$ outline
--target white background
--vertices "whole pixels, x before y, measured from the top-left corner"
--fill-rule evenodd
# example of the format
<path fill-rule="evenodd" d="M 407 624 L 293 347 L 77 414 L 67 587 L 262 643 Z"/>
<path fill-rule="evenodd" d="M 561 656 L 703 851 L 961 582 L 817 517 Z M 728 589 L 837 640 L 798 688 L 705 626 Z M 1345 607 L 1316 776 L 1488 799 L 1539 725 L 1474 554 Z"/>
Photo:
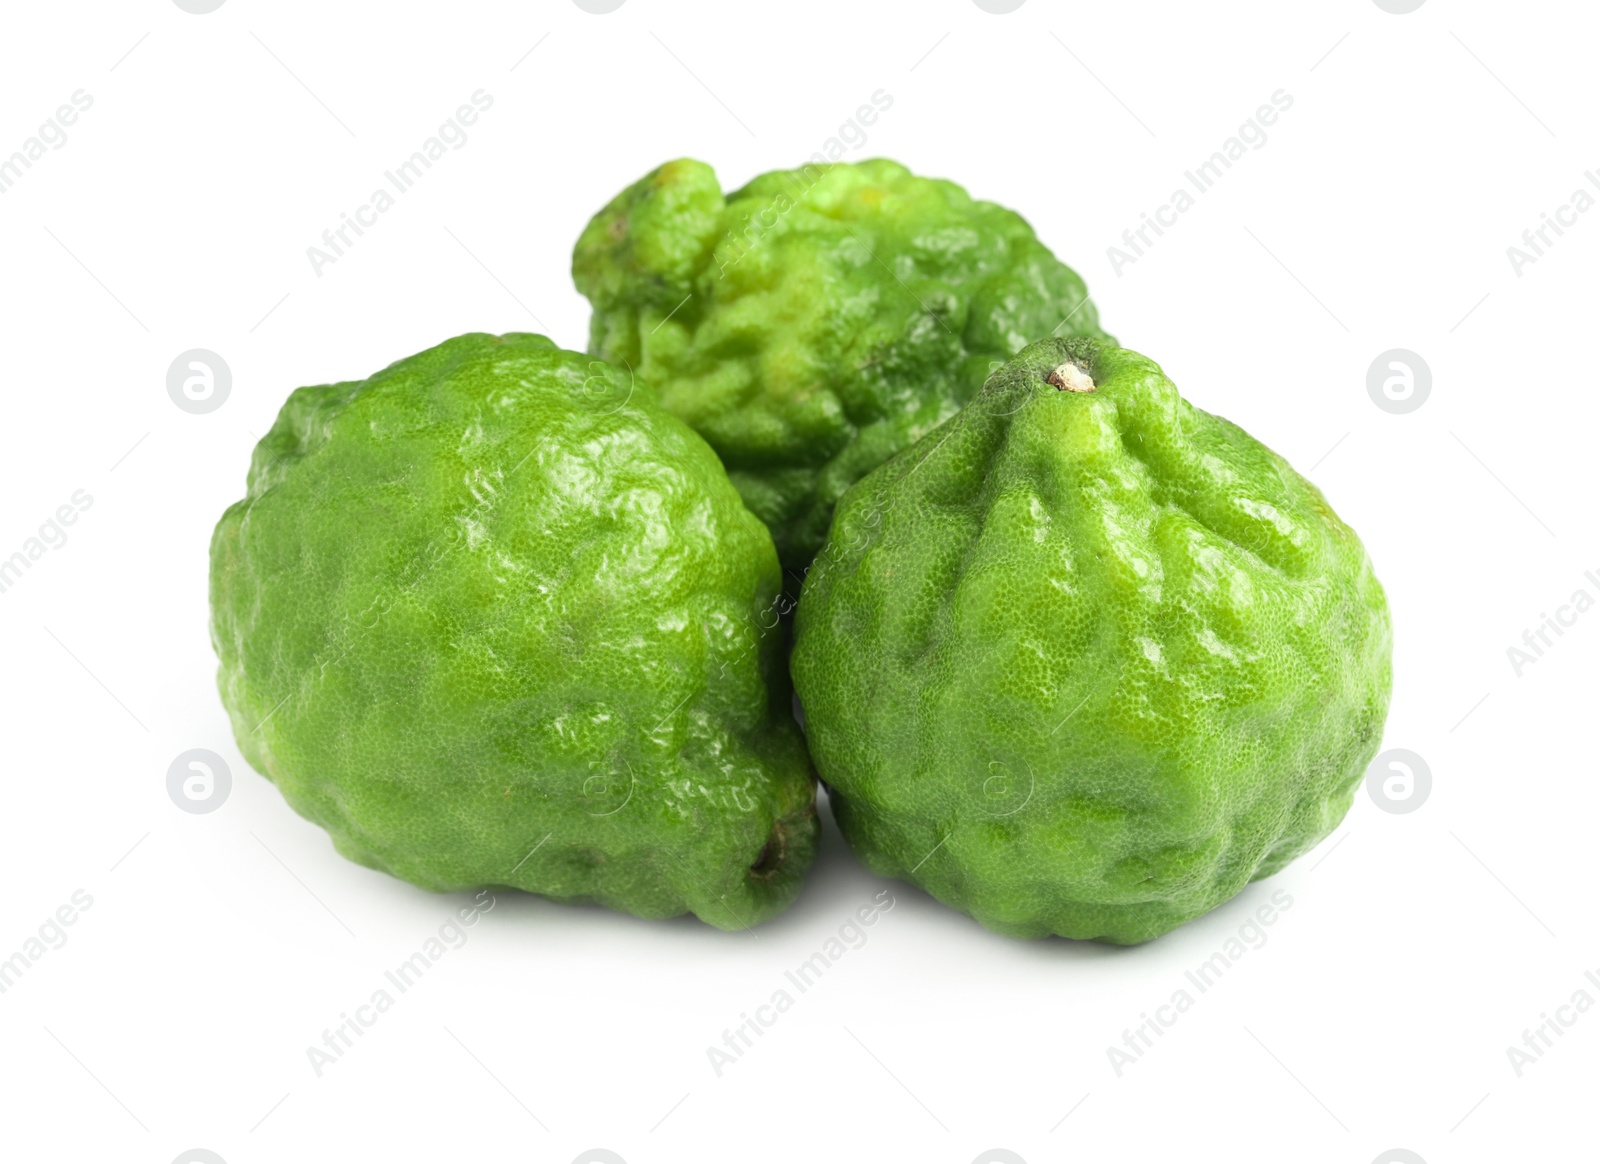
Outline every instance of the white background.
<path fill-rule="evenodd" d="M 0 84 L 0 157 L 17 148 L 80 88 L 94 105 L 0 200 L 0 304 L 5 350 L 0 558 L 17 550 L 80 488 L 93 504 L 0 600 L 6 796 L 0 823 L 0 959 L 23 946 L 77 889 L 94 904 L 0 999 L 0 1158 L 165 1163 L 198 1146 L 231 1163 L 574 1159 L 599 1146 L 632 1164 L 667 1161 L 996 1159 L 1370 1162 L 1399 1146 L 1429 1162 L 1590 1158 L 1600 1012 L 1587 1011 L 1519 1078 L 1506 1051 L 1600 973 L 1595 905 L 1595 709 L 1600 613 L 1585 613 L 1519 678 L 1506 651 L 1600 570 L 1593 514 L 1597 388 L 1591 356 L 1599 214 L 1585 215 L 1519 276 L 1506 251 L 1600 167 L 1589 7 L 1434 0 L 1396 16 L 1365 0 L 1142 5 L 1032 1 L 1003 16 L 962 1 L 770 5 L 632 0 L 602 16 L 563 0 L 457 4 L 236 0 L 197 16 L 163 0 L 8 6 Z M 581 348 L 588 309 L 569 281 L 569 249 L 590 213 L 667 157 L 711 160 L 728 186 L 806 159 L 881 88 L 894 103 L 847 158 L 886 155 L 1018 209 L 1088 281 L 1110 331 L 1161 361 L 1190 401 L 1241 423 L 1312 476 L 1367 543 L 1394 610 L 1396 687 L 1384 747 L 1414 750 L 1433 771 L 1432 793 L 1416 812 L 1384 813 L 1366 793 L 1323 847 L 1204 919 L 1140 948 L 1004 940 L 903 885 L 867 937 L 718 1078 L 706 1052 L 881 889 L 828 827 L 819 861 L 794 909 L 751 935 L 507 896 L 320 1079 L 306 1053 L 462 905 L 347 863 L 238 756 L 216 694 L 205 604 L 209 529 L 242 488 L 250 450 L 293 386 L 358 377 L 461 331 L 537 330 Z M 479 88 L 495 101 L 470 135 L 320 278 L 305 251 Z M 1116 273 L 1106 251 L 1280 88 L 1294 107 L 1138 261 Z M 1294 904 L 1136 1063 L 1117 1074 L 1106 1051 L 1172 995 L 1278 889 Z M 213 749 L 232 768 L 232 796 L 209 816 L 180 812 L 165 790 L 169 764 L 190 748 Z M 166 394 L 167 366 L 189 348 L 211 348 L 232 368 L 232 395 L 213 413 L 182 412 Z M 1432 395 L 1409 415 L 1380 410 L 1366 391 L 1369 364 L 1389 348 L 1413 349 L 1432 369 Z"/>

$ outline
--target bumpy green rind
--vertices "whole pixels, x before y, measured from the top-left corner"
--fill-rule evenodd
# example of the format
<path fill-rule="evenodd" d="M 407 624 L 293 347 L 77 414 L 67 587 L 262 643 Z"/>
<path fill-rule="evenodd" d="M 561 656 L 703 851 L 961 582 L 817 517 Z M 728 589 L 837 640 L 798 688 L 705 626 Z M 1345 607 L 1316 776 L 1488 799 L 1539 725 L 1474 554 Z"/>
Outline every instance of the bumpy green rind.
<path fill-rule="evenodd" d="M 225 512 L 211 545 L 212 639 L 220 660 L 219 685 L 241 750 L 302 815 L 326 828 L 343 855 L 434 891 L 501 885 L 659 919 L 689 912 L 722 929 L 742 928 L 780 911 L 794 896 L 815 849 L 814 778 L 792 719 L 775 613 L 780 570 L 767 530 L 743 506 L 710 448 L 625 373 L 534 335 L 462 335 L 364 380 L 296 390 L 255 452 L 246 498 Z"/>
<path fill-rule="evenodd" d="M 952 182 L 916 176 L 887 159 L 770 172 L 725 197 L 710 166 L 688 159 L 667 163 L 623 192 L 593 219 L 576 245 L 572 269 L 577 286 L 594 303 L 589 351 L 630 366 L 659 389 L 664 406 L 696 428 L 719 453 L 747 505 L 769 525 L 785 566 L 803 569 L 823 542 L 835 502 L 859 478 L 954 414 L 1000 363 L 1041 335 L 1103 335 L 1081 278 L 1054 257 L 1019 214 L 972 197 Z"/>
<path fill-rule="evenodd" d="M 999 933 L 1143 942 L 1202 914 L 1311 848 L 1340 822 L 1379 743 L 1390 694 L 1391 629 L 1385 599 L 1362 545 L 1313 485 L 1239 427 L 1187 404 L 1152 360 L 1090 338 L 1035 343 L 995 375 L 963 412 L 861 481 L 843 500 L 801 596 L 792 665 L 813 756 L 845 836 L 873 871 L 909 880 Z M 1093 392 L 1059 391 L 1047 379 L 1064 362 L 1089 371 Z"/>

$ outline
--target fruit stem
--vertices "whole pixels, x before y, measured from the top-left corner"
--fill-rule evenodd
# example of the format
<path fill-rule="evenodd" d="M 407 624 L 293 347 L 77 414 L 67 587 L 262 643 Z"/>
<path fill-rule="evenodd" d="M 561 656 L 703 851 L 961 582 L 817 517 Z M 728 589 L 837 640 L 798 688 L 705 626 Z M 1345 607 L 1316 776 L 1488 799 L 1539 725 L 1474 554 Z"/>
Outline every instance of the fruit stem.
<path fill-rule="evenodd" d="M 750 867 L 751 874 L 759 879 L 767 879 L 777 872 L 786 857 L 787 841 L 786 831 L 781 821 L 775 821 L 769 838 L 755 861 Z"/>
<path fill-rule="evenodd" d="M 1047 382 L 1056 389 L 1077 393 L 1093 393 L 1096 389 L 1096 384 L 1087 372 L 1076 364 L 1071 362 L 1066 362 L 1055 368 L 1047 378 Z"/>

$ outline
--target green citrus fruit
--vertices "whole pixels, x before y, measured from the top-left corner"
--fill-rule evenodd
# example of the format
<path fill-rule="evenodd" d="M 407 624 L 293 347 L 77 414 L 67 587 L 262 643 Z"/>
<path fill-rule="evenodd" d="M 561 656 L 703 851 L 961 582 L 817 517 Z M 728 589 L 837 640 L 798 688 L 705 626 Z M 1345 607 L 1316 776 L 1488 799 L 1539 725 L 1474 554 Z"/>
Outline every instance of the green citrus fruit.
<path fill-rule="evenodd" d="M 1379 743 L 1390 694 L 1390 618 L 1364 547 L 1313 485 L 1239 427 L 1189 405 L 1151 359 L 1090 338 L 1034 343 L 996 374 L 961 413 L 858 483 L 843 499 L 801 595 L 792 665 L 813 756 L 845 836 L 873 871 L 909 880 L 1000 933 L 1142 942 L 1204 913 L 1307 851 L 1339 824 Z"/>
<path fill-rule="evenodd" d="M 710 166 L 686 159 L 667 163 L 622 192 L 590 222 L 574 250 L 573 278 L 593 304 L 590 351 L 634 368 L 660 390 L 664 406 L 696 428 L 720 454 L 747 505 L 770 526 L 785 566 L 801 570 L 823 543 L 834 503 L 853 482 L 954 414 L 999 363 L 1040 335 L 1103 334 L 1081 278 L 1052 254 L 1020 215 L 973 197 L 953 182 L 921 177 L 888 160 L 769 172 L 725 196 Z"/>
<path fill-rule="evenodd" d="M 742 504 L 709 446 L 625 373 L 533 335 L 463 335 L 360 381 L 298 389 L 255 451 L 246 497 L 223 515 L 211 543 L 211 600 L 220 689 L 243 754 L 348 857 L 435 891 L 501 885 L 657 918 L 690 912 L 721 928 L 749 926 L 789 903 L 815 850 L 814 779 L 792 718 L 774 607 L 781 575 L 768 531 Z"/>

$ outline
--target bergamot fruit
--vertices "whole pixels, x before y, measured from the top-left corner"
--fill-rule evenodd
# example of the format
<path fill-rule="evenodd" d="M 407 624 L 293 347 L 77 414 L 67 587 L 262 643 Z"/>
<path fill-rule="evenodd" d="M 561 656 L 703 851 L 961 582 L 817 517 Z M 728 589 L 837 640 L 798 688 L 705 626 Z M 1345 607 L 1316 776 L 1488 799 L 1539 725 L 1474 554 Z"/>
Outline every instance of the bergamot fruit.
<path fill-rule="evenodd" d="M 667 162 L 620 194 L 590 222 L 576 246 L 572 270 L 578 287 L 593 303 L 590 352 L 630 367 L 659 389 L 664 406 L 693 426 L 718 452 L 747 505 L 769 525 L 785 566 L 801 570 L 821 546 L 835 502 L 853 482 L 954 414 L 998 364 L 1041 335 L 1103 335 L 1081 278 L 1056 258 L 1018 213 L 972 197 L 952 182 L 924 178 L 887 159 L 771 172 L 724 197 L 712 168 L 696 160 Z"/>
<path fill-rule="evenodd" d="M 657 919 L 689 912 L 723 929 L 751 925 L 790 902 L 815 851 L 814 781 L 791 712 L 773 606 L 781 575 L 769 533 L 744 507 L 709 446 L 624 373 L 534 335 L 463 335 L 359 381 L 298 389 L 255 451 L 246 497 L 222 516 L 211 545 L 212 638 L 220 661 L 219 685 L 241 750 L 301 814 L 325 828 L 343 855 L 434 891 L 504 885 Z"/>
<path fill-rule="evenodd" d="M 1390 624 L 1383 593 L 1361 543 L 1312 484 L 1237 426 L 1189 405 L 1151 359 L 1090 338 L 1036 342 L 998 372 L 961 413 L 861 481 L 844 498 L 800 597 L 792 665 L 812 753 L 845 837 L 874 872 L 908 880 L 1002 934 L 1143 942 L 1203 913 L 1305 853 L 1339 823 L 1379 742 L 1390 694 Z"/>

